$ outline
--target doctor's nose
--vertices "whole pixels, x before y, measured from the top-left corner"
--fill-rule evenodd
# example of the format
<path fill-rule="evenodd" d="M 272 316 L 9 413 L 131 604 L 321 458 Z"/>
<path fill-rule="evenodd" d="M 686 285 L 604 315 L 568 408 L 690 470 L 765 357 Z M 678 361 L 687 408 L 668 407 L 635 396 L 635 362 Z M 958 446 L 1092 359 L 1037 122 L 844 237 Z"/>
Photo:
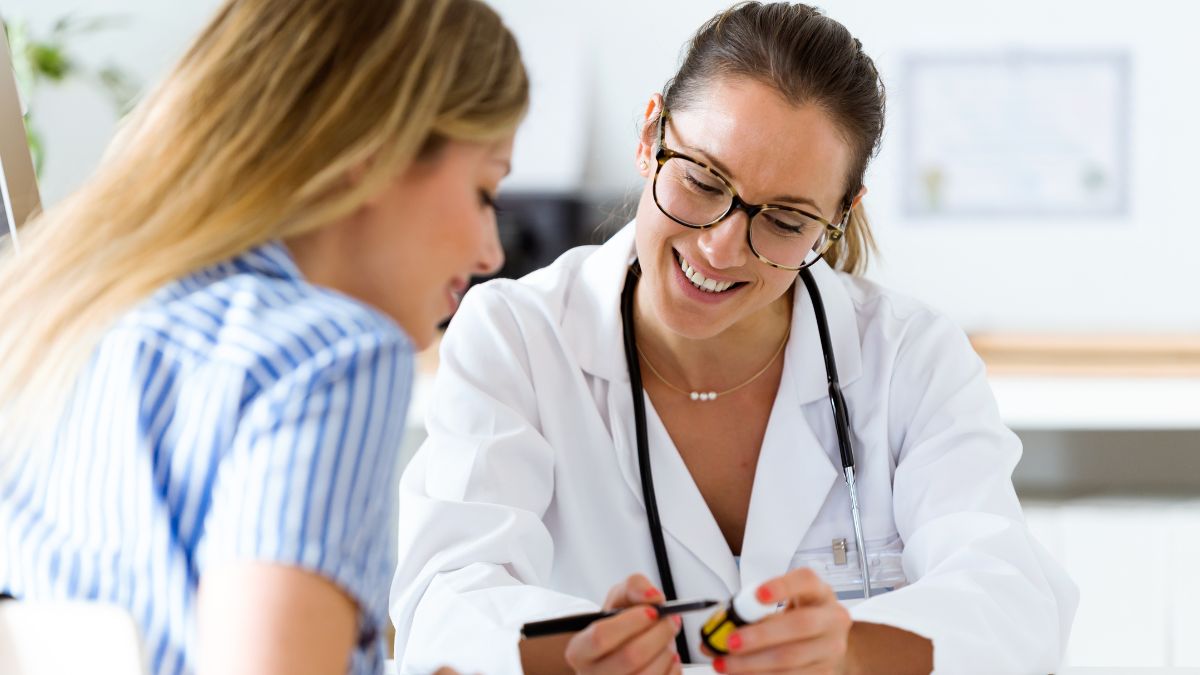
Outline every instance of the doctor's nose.
<path fill-rule="evenodd" d="M 740 267 L 746 263 L 748 253 L 747 234 L 749 219 L 746 213 L 739 209 L 734 211 L 714 226 L 700 232 L 698 244 L 708 261 L 714 268 L 723 269 Z"/>

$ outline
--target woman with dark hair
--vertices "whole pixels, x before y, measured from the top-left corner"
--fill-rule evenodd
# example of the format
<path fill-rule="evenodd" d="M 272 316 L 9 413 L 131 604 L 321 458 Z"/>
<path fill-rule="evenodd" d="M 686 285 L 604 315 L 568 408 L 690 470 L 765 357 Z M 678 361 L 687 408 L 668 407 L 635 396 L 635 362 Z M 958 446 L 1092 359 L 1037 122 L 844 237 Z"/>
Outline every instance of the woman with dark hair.
<path fill-rule="evenodd" d="M 1021 444 L 1001 421 L 980 362 L 960 329 L 920 304 L 861 278 L 873 242 L 863 210 L 865 170 L 880 141 L 884 120 L 884 90 L 871 60 L 844 27 L 806 5 L 745 3 L 724 12 L 700 27 L 676 76 L 646 106 L 635 162 L 645 182 L 635 220 L 603 246 L 570 250 L 551 266 L 518 281 L 495 281 L 471 290 L 445 336 L 426 442 L 402 480 L 400 540 L 404 554 L 393 585 L 392 612 L 403 669 L 416 672 L 447 659 L 458 668 L 485 671 L 667 672 L 710 657 L 717 672 L 1049 672 L 1059 663 L 1076 605 L 1076 589 L 1028 534 L 1010 478 Z M 725 656 L 699 644 L 704 615 L 659 618 L 653 606 L 666 598 L 728 598 L 744 587 L 780 611 L 732 633 Z M 562 640 L 517 640 L 524 622 L 597 609 L 629 608 Z"/>

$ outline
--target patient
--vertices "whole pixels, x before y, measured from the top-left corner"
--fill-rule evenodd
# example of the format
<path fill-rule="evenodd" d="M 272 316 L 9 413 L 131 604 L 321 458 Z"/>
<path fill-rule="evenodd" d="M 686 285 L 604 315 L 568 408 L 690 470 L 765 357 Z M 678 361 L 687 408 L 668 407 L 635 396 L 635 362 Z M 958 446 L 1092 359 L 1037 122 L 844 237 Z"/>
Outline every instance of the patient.
<path fill-rule="evenodd" d="M 26 601 L 73 599 L 118 605 L 136 619 L 152 673 L 377 673 L 387 650 L 386 589 L 397 562 L 393 520 L 399 449 L 411 387 L 413 351 L 430 343 L 438 324 L 454 310 L 470 276 L 493 272 L 502 264 L 493 205 L 498 184 L 509 170 L 513 133 L 527 106 L 528 84 L 516 43 L 495 13 L 479 0 L 227 0 L 162 85 L 134 112 L 91 180 L 25 228 L 20 255 L 4 249 L 0 276 L 0 591 Z"/>

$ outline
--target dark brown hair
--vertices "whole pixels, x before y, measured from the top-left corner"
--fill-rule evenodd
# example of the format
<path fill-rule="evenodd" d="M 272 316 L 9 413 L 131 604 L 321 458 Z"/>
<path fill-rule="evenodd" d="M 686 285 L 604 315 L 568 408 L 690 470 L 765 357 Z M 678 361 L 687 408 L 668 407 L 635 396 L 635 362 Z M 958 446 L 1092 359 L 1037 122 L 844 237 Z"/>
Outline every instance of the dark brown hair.
<path fill-rule="evenodd" d="M 809 5 L 784 2 L 766 3 L 744 1 L 706 21 L 691 40 L 679 70 L 663 89 L 664 105 L 671 110 L 685 110 L 697 102 L 714 79 L 725 77 L 748 77 L 769 86 L 794 105 L 816 105 L 828 114 L 851 149 L 852 160 L 842 207 L 849 203 L 862 187 L 866 167 L 879 148 L 884 124 L 885 90 L 872 59 L 863 52 L 861 43 L 842 25 Z M 858 275 L 865 270 L 868 254 L 876 249 L 861 203 L 852 211 L 846 235 L 824 255 L 832 266 Z"/>

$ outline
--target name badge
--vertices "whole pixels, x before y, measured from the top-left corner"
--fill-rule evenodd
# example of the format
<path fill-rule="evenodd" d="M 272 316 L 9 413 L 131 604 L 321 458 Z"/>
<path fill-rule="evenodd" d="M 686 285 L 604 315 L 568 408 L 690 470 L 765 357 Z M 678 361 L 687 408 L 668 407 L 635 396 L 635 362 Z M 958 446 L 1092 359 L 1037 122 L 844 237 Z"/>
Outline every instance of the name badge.
<path fill-rule="evenodd" d="M 864 599 L 864 593 L 858 551 L 852 538 L 837 538 L 828 547 L 801 550 L 793 557 L 791 568 L 807 567 L 815 571 L 834 591 L 839 600 L 850 607 Z M 897 534 L 890 537 L 865 541 L 868 572 L 870 578 L 872 597 L 904 587 L 908 582 L 904 574 L 902 562 L 903 543 Z"/>

